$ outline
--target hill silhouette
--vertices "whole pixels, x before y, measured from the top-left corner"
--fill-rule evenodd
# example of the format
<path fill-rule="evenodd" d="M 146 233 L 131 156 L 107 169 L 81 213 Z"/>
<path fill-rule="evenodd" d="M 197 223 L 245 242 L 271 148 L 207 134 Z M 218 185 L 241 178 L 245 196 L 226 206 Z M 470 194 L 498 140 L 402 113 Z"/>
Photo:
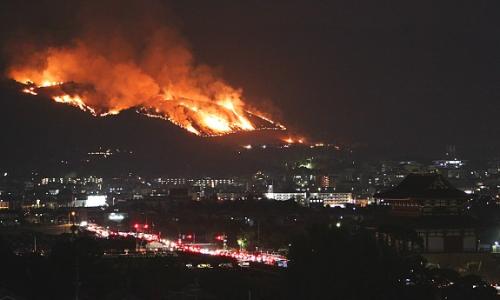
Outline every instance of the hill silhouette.
<path fill-rule="evenodd" d="M 277 142 L 283 131 L 264 131 L 240 133 L 221 137 L 203 138 L 194 135 L 166 121 L 147 117 L 132 110 L 125 111 L 117 115 L 104 117 L 95 117 L 74 107 L 57 103 L 46 97 L 21 93 L 19 84 L 12 81 L 2 81 L 0 85 L 0 127 L 2 131 L 3 146 L 0 150 L 0 168 L 12 170 L 41 170 L 49 173 L 73 172 L 113 174 L 131 172 L 144 172 L 152 174 L 203 174 L 234 173 L 250 171 L 258 167 L 254 162 L 241 160 L 238 156 L 238 149 L 243 144 Z M 84 161 L 87 153 L 99 149 L 118 149 L 123 155 L 93 163 Z"/>

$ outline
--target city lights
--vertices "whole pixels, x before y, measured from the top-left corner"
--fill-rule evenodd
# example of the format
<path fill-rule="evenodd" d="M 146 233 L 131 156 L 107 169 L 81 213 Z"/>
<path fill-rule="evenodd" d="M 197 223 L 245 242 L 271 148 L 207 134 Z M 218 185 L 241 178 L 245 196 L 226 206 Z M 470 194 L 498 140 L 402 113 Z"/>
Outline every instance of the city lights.
<path fill-rule="evenodd" d="M 500 300 L 500 62 L 500 1 L 305 1 L 186 1 L 176 0 L 32 1 L 0 0 L 0 68 L 4 77 L 0 82 L 0 124 L 2 141 L 0 167 L 0 299 L 244 299 L 252 300 L 369 299 Z"/>

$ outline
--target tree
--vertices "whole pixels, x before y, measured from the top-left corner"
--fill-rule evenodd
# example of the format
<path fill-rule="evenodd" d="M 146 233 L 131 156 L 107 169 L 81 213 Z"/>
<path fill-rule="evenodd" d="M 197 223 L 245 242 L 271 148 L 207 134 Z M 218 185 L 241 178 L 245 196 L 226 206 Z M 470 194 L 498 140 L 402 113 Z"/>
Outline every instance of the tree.
<path fill-rule="evenodd" d="M 397 283 L 407 276 L 420 272 L 415 266 L 423 263 L 417 259 L 407 260 L 400 257 L 390 249 L 378 244 L 369 232 L 362 230 L 352 231 L 343 227 L 316 225 L 294 239 L 290 248 L 289 283 L 292 298 L 297 299 L 403 299 L 427 299 L 432 296 L 428 288 L 420 278 L 417 287 L 407 287 Z M 417 274 L 417 279 L 425 276 Z"/>

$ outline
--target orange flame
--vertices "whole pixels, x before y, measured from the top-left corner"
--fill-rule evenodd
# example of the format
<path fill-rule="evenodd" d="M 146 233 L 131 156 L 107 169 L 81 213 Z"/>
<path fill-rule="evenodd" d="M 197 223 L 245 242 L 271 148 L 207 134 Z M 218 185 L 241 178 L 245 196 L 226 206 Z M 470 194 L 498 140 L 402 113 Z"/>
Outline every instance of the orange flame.
<path fill-rule="evenodd" d="M 10 75 L 14 80 L 27 84 L 23 91 L 35 95 L 43 92 L 48 94 L 54 101 L 74 106 L 95 116 L 115 115 L 126 109 L 135 108 L 140 112 L 148 116 L 168 120 L 196 135 L 209 136 L 223 135 L 240 131 L 250 131 L 260 129 L 287 129 L 282 125 L 275 122 L 256 111 L 248 109 L 242 100 L 242 91 L 233 88 L 217 77 L 205 66 L 198 67 L 193 65 L 190 53 L 185 48 L 176 49 L 174 54 L 168 53 L 169 48 L 163 49 L 162 43 L 157 41 L 154 45 L 149 45 L 151 56 L 158 59 L 154 63 L 147 58 L 140 62 L 128 61 L 118 61 L 80 42 L 71 47 L 59 48 L 49 48 L 44 54 L 37 53 L 37 57 L 42 57 L 42 61 L 36 67 L 27 63 L 10 67 Z M 159 53 L 162 49 L 166 53 Z"/>

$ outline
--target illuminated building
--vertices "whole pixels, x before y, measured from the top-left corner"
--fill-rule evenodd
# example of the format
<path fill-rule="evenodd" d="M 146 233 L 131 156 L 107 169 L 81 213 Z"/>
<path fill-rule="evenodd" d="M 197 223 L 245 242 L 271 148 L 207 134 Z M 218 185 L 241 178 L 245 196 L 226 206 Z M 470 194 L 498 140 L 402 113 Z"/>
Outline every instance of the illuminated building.
<path fill-rule="evenodd" d="M 457 169 L 462 167 L 465 166 L 466 162 L 466 161 L 454 159 L 455 160 L 439 160 L 433 161 L 434 166 L 444 168 L 455 168 Z"/>
<path fill-rule="evenodd" d="M 421 246 L 402 239 L 401 234 L 384 232 L 380 233 L 391 245 L 412 245 L 409 247 L 421 247 L 422 252 L 471 252 L 477 250 L 477 239 L 474 219 L 462 214 L 463 208 L 468 199 L 468 195 L 454 187 L 440 174 L 410 174 L 397 186 L 385 192 L 379 193 L 374 196 L 380 205 L 388 205 L 391 209 L 391 215 L 396 217 L 388 217 L 386 221 L 386 228 L 399 228 L 400 232 L 406 230 L 415 232 L 421 242 Z"/>
<path fill-rule="evenodd" d="M 345 207 L 346 204 L 354 204 L 354 198 L 352 193 L 314 193 L 320 195 L 316 196 L 316 197 L 324 199 L 323 200 L 323 205 L 326 207 Z M 313 193 L 311 193 L 311 196 L 313 196 Z"/>
<path fill-rule="evenodd" d="M 356 200 L 355 198 L 355 202 L 356 206 L 362 207 L 366 207 L 373 202 L 373 200 L 368 198 L 365 198 L 361 199 L 357 198 Z"/>
<path fill-rule="evenodd" d="M 9 202 L 7 201 L 0 200 L 0 210 L 9 209 Z"/>
<path fill-rule="evenodd" d="M 467 173 L 464 167 L 468 163 L 463 160 L 454 159 L 452 160 L 439 160 L 433 161 L 432 169 L 441 174 L 447 178 L 451 178 L 456 179 L 465 178 Z"/>
<path fill-rule="evenodd" d="M 156 181 L 161 184 L 168 185 L 185 185 L 187 181 L 186 180 L 185 178 L 158 178 Z"/>
<path fill-rule="evenodd" d="M 75 207 L 96 207 L 105 206 L 107 205 L 106 198 L 108 198 L 104 195 L 88 195 L 86 199 L 78 199 L 74 200 L 73 205 Z"/>
<path fill-rule="evenodd" d="M 304 202 L 307 197 L 307 193 L 303 192 L 267 192 L 269 193 L 264 193 L 264 196 L 268 199 L 279 201 L 285 201 L 293 199 L 297 202 Z"/>
<path fill-rule="evenodd" d="M 468 195 L 464 192 L 459 190 L 454 187 L 440 174 L 409 174 L 399 185 L 392 189 L 375 195 L 374 196 L 379 204 L 391 206 L 391 210 L 394 215 L 414 216 L 431 215 L 458 215 L 468 199 Z"/>
<path fill-rule="evenodd" d="M 194 186 L 207 187 L 211 187 L 213 188 L 220 185 L 231 185 L 235 183 L 235 180 L 233 179 L 218 179 L 206 178 L 202 178 L 204 179 L 199 179 L 194 181 L 192 185 Z"/>
<path fill-rule="evenodd" d="M 48 185 L 50 183 L 58 183 L 63 184 L 64 182 L 64 178 L 42 178 L 41 180 L 41 184 L 44 185 Z"/>
<path fill-rule="evenodd" d="M 246 198 L 244 194 L 243 193 L 235 192 L 220 192 L 218 193 L 217 194 L 217 200 L 222 201 L 228 201 L 241 200 L 245 200 Z"/>
<path fill-rule="evenodd" d="M 309 206 L 311 207 L 315 207 L 324 206 L 324 200 L 322 199 L 309 198 L 308 203 L 309 201 Z"/>
<path fill-rule="evenodd" d="M 334 188 L 335 186 L 335 182 L 333 177 L 332 176 L 324 175 L 320 175 L 322 176 L 317 176 L 318 186 L 322 188 Z"/>
<path fill-rule="evenodd" d="M 209 187 L 216 187 L 222 185 L 233 185 L 237 182 L 232 178 L 219 178 L 215 179 L 206 177 L 208 178 L 195 179 L 177 178 L 157 178 L 155 181 L 161 184 L 166 185 L 186 185 L 190 186 Z"/>

